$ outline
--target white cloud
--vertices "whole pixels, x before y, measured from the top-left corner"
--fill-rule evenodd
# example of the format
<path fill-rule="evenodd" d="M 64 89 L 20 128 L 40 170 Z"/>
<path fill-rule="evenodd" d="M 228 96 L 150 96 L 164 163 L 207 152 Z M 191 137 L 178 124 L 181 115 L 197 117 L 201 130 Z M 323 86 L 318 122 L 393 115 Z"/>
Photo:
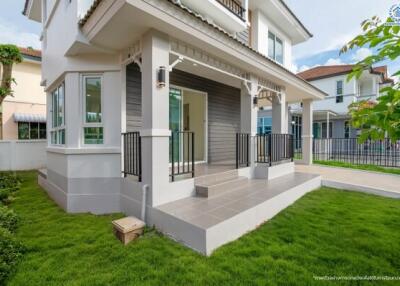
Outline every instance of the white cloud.
<path fill-rule="evenodd" d="M 24 32 L 12 23 L 0 19 L 0 43 L 5 44 L 14 44 L 21 47 L 32 47 L 36 49 L 40 49 L 41 45 L 39 37 L 37 34 Z"/>
<path fill-rule="evenodd" d="M 310 69 L 310 66 L 304 65 L 300 67 L 299 72 L 300 72 Z"/>
<path fill-rule="evenodd" d="M 293 73 L 297 73 L 298 71 L 298 66 L 294 63 L 293 62 L 290 69 Z"/>
<path fill-rule="evenodd" d="M 324 65 L 326 66 L 329 65 L 344 65 L 345 63 L 344 64 L 340 58 L 331 58 L 329 59 L 328 59 Z"/>
<path fill-rule="evenodd" d="M 314 34 L 314 37 L 304 43 L 295 46 L 293 50 L 293 59 L 300 59 L 323 52 L 340 48 L 355 36 L 362 32 L 360 25 L 362 21 L 376 15 L 383 19 L 388 17 L 389 8 L 399 0 L 338 0 L 332 1 L 310 0 L 286 0 L 287 3 L 310 31 Z M 312 12 L 310 9 L 312 6 Z"/>
<path fill-rule="evenodd" d="M 370 49 L 366 48 L 359 48 L 355 53 L 352 58 L 355 62 L 358 62 L 366 58 L 367 57 L 372 55 L 372 51 Z"/>

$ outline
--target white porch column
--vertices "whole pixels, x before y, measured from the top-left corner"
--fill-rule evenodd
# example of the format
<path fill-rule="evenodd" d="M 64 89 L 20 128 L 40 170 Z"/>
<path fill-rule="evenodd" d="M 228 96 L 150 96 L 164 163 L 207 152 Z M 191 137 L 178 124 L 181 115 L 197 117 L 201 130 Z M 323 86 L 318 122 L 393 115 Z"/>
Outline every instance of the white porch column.
<path fill-rule="evenodd" d="M 282 92 L 278 99 L 278 96 L 274 96 L 272 102 L 272 133 L 278 134 L 282 134 L 287 133 L 288 126 L 287 117 L 287 115 L 286 94 L 282 91 Z"/>
<path fill-rule="evenodd" d="M 304 164 L 311 165 L 313 161 L 312 146 L 313 148 L 313 111 L 312 100 L 305 100 L 303 101 L 302 136 L 302 161 Z"/>
<path fill-rule="evenodd" d="M 251 138 L 250 142 L 251 142 L 249 151 L 250 155 L 250 166 L 254 168 L 255 162 L 255 145 L 253 141 L 254 136 L 257 134 L 257 126 L 258 106 L 254 104 L 253 99 L 257 95 L 258 83 L 257 79 L 251 77 L 251 84 L 248 84 L 249 89 L 245 86 L 246 82 L 242 84 L 241 93 L 241 133 L 246 133 L 250 134 Z"/>
<path fill-rule="evenodd" d="M 169 72 L 168 74 L 170 45 L 168 36 L 157 31 L 152 30 L 142 37 L 142 121 L 143 123 L 141 132 L 142 140 L 142 180 L 143 184 L 148 184 L 150 188 L 148 203 L 153 206 L 158 205 L 161 196 L 161 192 L 165 191 L 166 187 L 169 183 L 169 138 L 170 134 L 169 125 Z M 166 67 L 165 87 L 157 87 L 157 74 L 161 66 Z"/>
<path fill-rule="evenodd" d="M 327 131 L 326 138 L 330 138 L 329 133 L 330 135 L 330 125 L 329 127 L 330 123 L 329 125 L 330 121 L 330 116 L 328 115 L 330 115 L 328 111 L 327 114 Z"/>

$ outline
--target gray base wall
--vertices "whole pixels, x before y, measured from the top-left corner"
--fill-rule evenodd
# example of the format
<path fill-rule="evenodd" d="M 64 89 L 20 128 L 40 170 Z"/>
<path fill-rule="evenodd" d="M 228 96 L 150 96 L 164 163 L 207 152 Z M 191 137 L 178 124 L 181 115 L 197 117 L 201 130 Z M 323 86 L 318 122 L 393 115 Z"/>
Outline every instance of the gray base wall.
<path fill-rule="evenodd" d="M 95 214 L 99 214 L 120 212 L 121 173 L 119 173 L 120 169 L 120 154 L 63 154 L 48 152 L 47 157 L 47 178 L 39 177 L 39 183 L 48 193 L 51 198 L 66 211 L 72 213 L 90 212 Z"/>

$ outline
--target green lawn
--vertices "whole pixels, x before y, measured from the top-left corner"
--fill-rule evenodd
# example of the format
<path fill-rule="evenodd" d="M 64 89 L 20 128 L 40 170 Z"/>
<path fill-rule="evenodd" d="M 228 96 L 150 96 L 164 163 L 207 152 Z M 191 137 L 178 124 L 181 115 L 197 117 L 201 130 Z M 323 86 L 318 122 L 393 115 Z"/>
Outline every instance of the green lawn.
<path fill-rule="evenodd" d="M 122 215 L 103 216 L 67 214 L 55 205 L 37 185 L 35 173 L 21 173 L 24 182 L 12 206 L 21 217 L 22 223 L 16 234 L 28 249 L 9 285 L 175 285 L 366 285 L 359 282 L 327 282 L 314 280 L 313 275 L 377 275 L 400 276 L 400 201 L 363 194 L 324 189 L 309 194 L 255 231 L 234 242 L 220 248 L 210 257 L 204 257 L 151 230 L 135 242 L 125 247 L 116 240 L 111 231 L 110 221 Z M 400 281 L 394 282 L 375 281 L 367 285 L 399 285 Z"/>
<path fill-rule="evenodd" d="M 354 164 L 335 161 L 324 161 L 314 160 L 314 163 L 317 164 L 335 167 L 339 167 L 356 169 L 369 171 L 380 172 L 384 173 L 400 175 L 400 168 L 388 168 L 379 166 L 371 165 L 360 165 Z"/>

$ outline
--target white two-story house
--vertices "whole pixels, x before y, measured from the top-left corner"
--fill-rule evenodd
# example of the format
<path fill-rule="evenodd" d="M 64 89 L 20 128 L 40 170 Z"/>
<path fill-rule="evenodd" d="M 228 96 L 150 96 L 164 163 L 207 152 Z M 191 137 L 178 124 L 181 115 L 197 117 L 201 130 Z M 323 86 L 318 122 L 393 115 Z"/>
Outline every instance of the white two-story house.
<path fill-rule="evenodd" d="M 42 83 L 47 93 L 48 144 L 47 151 L 47 169 L 41 171 L 39 182 L 56 202 L 67 211 L 101 213 L 121 212 L 139 217 L 175 239 L 202 253 L 208 254 L 217 247 L 238 237 L 269 218 L 307 192 L 319 186 L 321 178 L 293 172 L 293 139 L 288 130 L 288 105 L 297 102 L 303 102 L 303 162 L 309 164 L 312 160 L 312 101 L 324 98 L 325 94 L 313 85 L 289 71 L 292 46 L 307 40 L 312 36 L 282 0 L 181 0 L 26 0 L 24 15 L 42 24 Z M 257 112 L 260 101 L 268 101 L 273 108 L 273 137 L 257 137 Z"/>
<path fill-rule="evenodd" d="M 362 75 L 359 79 L 355 78 L 347 82 L 347 78 L 354 66 L 352 65 L 337 65 L 335 66 L 320 66 L 302 72 L 298 74 L 301 77 L 325 92 L 327 95 L 325 99 L 314 103 L 314 115 L 313 132 L 314 138 L 356 138 L 358 134 L 356 129 L 351 126 L 349 111 L 349 105 L 360 100 L 366 100 L 375 101 L 380 95 L 380 91 L 383 87 L 393 84 L 393 80 L 388 77 L 387 66 L 380 66 L 364 71 Z M 292 121 L 296 122 L 301 115 L 301 106 L 292 106 Z"/>

